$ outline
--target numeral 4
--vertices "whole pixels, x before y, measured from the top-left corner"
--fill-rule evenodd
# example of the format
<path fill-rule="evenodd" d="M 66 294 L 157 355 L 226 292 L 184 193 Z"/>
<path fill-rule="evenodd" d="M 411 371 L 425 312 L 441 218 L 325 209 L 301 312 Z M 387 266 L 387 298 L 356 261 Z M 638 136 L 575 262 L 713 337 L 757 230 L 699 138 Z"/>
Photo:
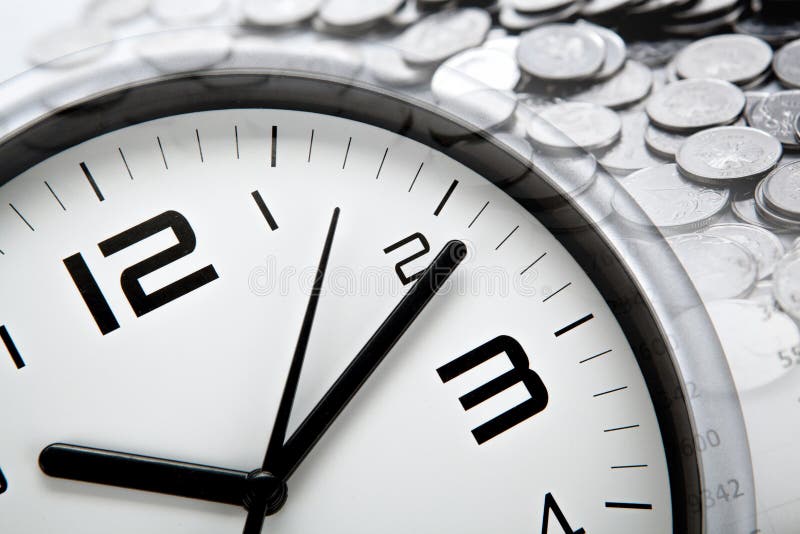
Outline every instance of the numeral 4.
<path fill-rule="evenodd" d="M 549 520 L 551 513 L 555 516 L 560 526 L 565 534 L 585 534 L 585 531 L 582 527 L 574 531 L 570 525 L 555 499 L 550 492 L 545 495 L 541 534 L 549 534 L 548 528 Z"/>

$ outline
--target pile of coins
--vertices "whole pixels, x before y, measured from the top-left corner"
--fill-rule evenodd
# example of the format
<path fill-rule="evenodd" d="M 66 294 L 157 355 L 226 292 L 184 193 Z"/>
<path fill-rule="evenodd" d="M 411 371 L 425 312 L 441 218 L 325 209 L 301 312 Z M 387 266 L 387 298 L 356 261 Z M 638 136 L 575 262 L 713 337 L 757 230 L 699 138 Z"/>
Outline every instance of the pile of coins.
<path fill-rule="evenodd" d="M 800 199 L 800 7 L 786 0 L 346 0 L 91 0 L 72 26 L 50 31 L 30 45 L 29 60 L 57 79 L 89 63 L 103 61 L 121 38 L 174 28 L 211 26 L 175 36 L 156 33 L 135 46 L 135 55 L 165 75 L 180 67 L 212 68 L 237 55 L 256 51 L 289 68 L 315 55 L 312 68 L 365 78 L 431 102 L 487 131 L 545 175 L 558 175 L 568 195 L 599 194 L 600 172 L 616 177 L 649 216 L 629 212 L 621 197 L 610 198 L 601 217 L 635 225 L 657 225 L 685 267 L 716 325 L 740 392 L 764 391 L 791 370 L 800 348 Z M 776 524 L 771 532 L 796 532 L 792 521 Z M 234 33 L 212 31 L 218 25 L 238 27 Z"/>

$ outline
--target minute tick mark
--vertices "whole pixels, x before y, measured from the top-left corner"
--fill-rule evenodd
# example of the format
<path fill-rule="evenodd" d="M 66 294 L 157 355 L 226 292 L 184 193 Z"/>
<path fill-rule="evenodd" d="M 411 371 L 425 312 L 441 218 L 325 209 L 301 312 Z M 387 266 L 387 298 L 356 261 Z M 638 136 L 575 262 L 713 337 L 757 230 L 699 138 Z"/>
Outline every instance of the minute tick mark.
<path fill-rule="evenodd" d="M 535 265 L 548 254 L 546 252 L 542 254 L 537 258 L 523 270 L 520 274 L 520 276 L 524 275 L 525 273 Z"/>
<path fill-rule="evenodd" d="M 310 163 L 314 139 L 315 131 L 315 129 L 312 129 L 311 132 L 308 152 L 307 163 Z"/>
<path fill-rule="evenodd" d="M 612 352 L 612 348 L 607 350 L 599 353 L 584 359 L 577 363 L 582 364 L 595 359 L 599 357 L 603 356 L 611 352 Z"/>
<path fill-rule="evenodd" d="M 434 212 L 434 216 L 439 216 L 439 215 L 459 183 L 458 180 L 453 180 L 453 181 L 438 205 Z"/>
<path fill-rule="evenodd" d="M 634 464 L 630 465 L 623 465 L 611 466 L 610 468 L 613 470 L 625 469 L 638 468 L 646 468 L 649 466 L 646 464 Z"/>
<path fill-rule="evenodd" d="M 196 137 L 201 163 L 204 162 L 204 156 L 202 146 L 198 129 L 195 129 Z"/>
<path fill-rule="evenodd" d="M 424 162 L 422 162 L 417 170 L 417 171 L 412 181 L 408 190 L 408 192 L 411 192 L 419 176 L 424 164 Z"/>
<path fill-rule="evenodd" d="M 352 140 L 352 137 L 349 137 L 343 162 L 342 167 L 342 169 L 345 169 L 350 149 Z"/>
<path fill-rule="evenodd" d="M 132 173 L 125 156 L 121 148 L 122 147 L 118 147 L 118 150 L 121 157 L 122 161 L 131 180 L 133 180 L 134 179 Z"/>
<path fill-rule="evenodd" d="M 389 148 L 387 146 L 384 153 L 379 166 L 375 179 L 377 180 L 379 177 L 381 172 L 388 153 Z"/>
<path fill-rule="evenodd" d="M 478 218 L 484 211 L 489 204 L 488 200 L 479 211 L 477 214 L 469 224 L 467 228 L 471 228 Z"/>
<path fill-rule="evenodd" d="M 571 285 L 571 282 L 569 282 L 543 299 L 542 303 L 546 302 L 555 296 L 559 293 L 567 288 Z"/>
<path fill-rule="evenodd" d="M 9 203 L 10 208 L 14 211 L 17 215 L 27 226 L 31 231 L 35 231 L 34 227 L 30 224 L 27 220 L 13 204 Z"/>
<path fill-rule="evenodd" d="M 62 209 L 62 210 L 66 211 L 66 208 L 62 202 L 56 194 L 48 182 L 45 179 L 44 183 L 47 188 L 51 194 L 58 203 Z"/>
<path fill-rule="evenodd" d="M 627 389 L 627 386 L 624 386 L 606 391 L 599 393 L 593 395 L 594 398 L 600 397 L 609 394 L 613 393 Z"/>
<path fill-rule="evenodd" d="M 81 162 L 79 165 L 84 174 L 85 178 L 86 178 L 97 197 L 100 202 L 103 202 L 105 199 L 97 183 L 88 168 L 85 162 Z"/>
<path fill-rule="evenodd" d="M 167 161 L 163 147 L 161 140 L 159 136 L 157 136 L 157 142 L 162 158 L 166 170 L 168 170 L 169 169 Z"/>
<path fill-rule="evenodd" d="M 631 425 L 606 429 L 602 432 L 607 433 L 614 432 L 624 430 L 639 428 L 640 424 L 634 424 L 632 425 Z"/>
<path fill-rule="evenodd" d="M 240 158 L 239 141 L 238 126 L 239 125 L 235 125 L 234 128 L 235 151 L 237 161 Z"/>

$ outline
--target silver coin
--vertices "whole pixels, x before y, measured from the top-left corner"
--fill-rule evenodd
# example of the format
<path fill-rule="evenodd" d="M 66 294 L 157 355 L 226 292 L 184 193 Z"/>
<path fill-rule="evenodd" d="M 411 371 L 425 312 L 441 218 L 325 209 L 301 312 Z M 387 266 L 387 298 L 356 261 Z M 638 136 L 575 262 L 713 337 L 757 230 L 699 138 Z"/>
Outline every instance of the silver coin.
<path fill-rule="evenodd" d="M 780 356 L 793 353 L 800 344 L 800 331 L 795 323 L 784 313 L 771 307 L 752 300 L 727 299 L 707 303 L 706 308 L 721 342 L 738 391 L 751 391 L 771 384 L 788 373 L 792 368 L 783 364 Z"/>
<path fill-rule="evenodd" d="M 95 22 L 71 26 L 66 26 L 52 30 L 41 37 L 33 41 L 27 51 L 27 59 L 31 65 L 37 66 L 41 65 L 52 68 L 73 68 L 98 59 L 107 53 L 110 48 L 113 34 L 107 25 Z"/>
<path fill-rule="evenodd" d="M 614 11 L 620 10 L 634 4 L 638 0 L 588 0 L 580 11 L 581 15 L 589 17 L 604 15 Z"/>
<path fill-rule="evenodd" d="M 689 39 L 678 39 L 672 38 L 653 41 L 637 41 L 627 44 L 628 57 L 638 61 L 650 67 L 658 67 L 666 64 L 673 59 L 676 54 L 691 42 Z"/>
<path fill-rule="evenodd" d="M 786 312 L 796 320 L 800 320 L 800 250 L 794 250 L 782 258 L 782 259 L 776 266 L 773 276 L 773 282 L 774 294 L 777 301 L 782 310 Z"/>
<path fill-rule="evenodd" d="M 691 179 L 714 185 L 730 185 L 735 182 L 759 179 L 775 168 L 782 155 L 782 144 L 772 136 L 755 128 L 734 126 L 723 126 L 702 131 L 690 136 L 681 145 L 676 155 L 676 161 L 681 172 Z"/>
<path fill-rule="evenodd" d="M 397 38 L 396 45 L 402 53 L 405 60 L 414 65 L 431 65 L 439 63 L 459 52 L 480 45 L 484 40 L 491 26 L 491 17 L 485 10 L 474 8 L 459 9 L 443 11 L 426 17 L 408 28 Z"/>
<path fill-rule="evenodd" d="M 260 26 L 273 27 L 282 27 L 300 23 L 313 17 L 318 11 L 324 0 L 273 0 L 268 2 L 263 0 L 243 0 L 241 6 L 242 12 L 246 21 Z"/>
<path fill-rule="evenodd" d="M 555 178 L 556 183 L 560 184 L 563 192 L 567 195 L 572 196 L 579 195 L 588 189 L 594 181 L 597 169 L 597 161 L 592 155 L 585 152 L 579 152 L 567 155 L 555 155 L 534 145 L 531 160 L 533 167 L 542 175 Z"/>
<path fill-rule="evenodd" d="M 185 72 L 209 68 L 225 60 L 232 52 L 233 40 L 227 32 L 211 28 L 199 28 L 172 32 L 163 32 L 150 35 L 135 44 L 135 51 L 140 57 L 163 73 Z"/>
<path fill-rule="evenodd" d="M 397 87 L 406 87 L 421 84 L 430 80 L 432 73 L 429 68 L 419 68 L 408 65 L 403 59 L 398 51 L 387 46 L 374 46 L 366 49 L 365 54 L 366 67 L 373 77 L 380 82 Z"/>
<path fill-rule="evenodd" d="M 788 148 L 797 148 L 800 144 L 795 132 L 795 121 L 800 111 L 800 90 L 789 90 L 771 94 L 754 107 L 750 117 L 750 125 L 774 136 Z"/>
<path fill-rule="evenodd" d="M 615 208 L 621 216 L 630 221 L 645 226 L 655 225 L 664 231 L 671 234 L 695 230 L 712 224 L 727 206 L 730 194 L 728 190 L 709 187 L 689 181 L 680 175 L 675 164 L 667 164 L 640 170 L 620 180 L 625 189 L 636 201 L 650 219 L 642 219 L 641 214 L 627 209 L 625 202 L 614 200 Z"/>
<path fill-rule="evenodd" d="M 771 276 L 777 263 L 785 253 L 785 249 L 780 238 L 774 233 L 766 229 L 751 225 L 735 223 L 711 225 L 702 231 L 703 234 L 726 238 L 736 242 L 745 247 L 753 256 L 757 262 L 759 280 Z"/>
<path fill-rule="evenodd" d="M 648 101 L 646 108 L 647 114 L 653 123 L 665 129 L 677 131 L 691 131 L 734 122 L 741 114 L 745 105 L 745 97 L 741 90 L 729 82 L 711 79 L 691 79 L 671 83 L 653 94 Z"/>
<path fill-rule="evenodd" d="M 577 0 L 510 0 L 510 5 L 516 10 L 522 13 L 531 14 L 541 13 L 561 9 L 568 6 Z"/>
<path fill-rule="evenodd" d="M 772 59 L 772 48 L 765 42 L 752 36 L 728 34 L 709 37 L 695 42 L 683 49 L 676 57 L 676 65 L 678 73 L 682 78 L 716 78 L 738 84 L 746 83 L 760 76 L 769 69 Z"/>
<path fill-rule="evenodd" d="M 215 15 L 220 12 L 225 4 L 225 0 L 153 0 L 151 7 L 151 11 L 154 16 L 160 20 L 167 23 L 172 23 L 188 21 L 198 21 L 207 19 Z"/>
<path fill-rule="evenodd" d="M 535 27 L 563 21 L 568 19 L 577 13 L 583 4 L 578 0 L 557 11 L 539 14 L 524 14 L 514 9 L 511 5 L 504 3 L 500 4 L 500 11 L 498 17 L 498 21 L 503 28 L 513 32 L 518 32 L 528 30 Z"/>
<path fill-rule="evenodd" d="M 746 91 L 745 93 L 746 103 L 744 115 L 748 125 L 752 126 L 752 114 L 756 106 L 759 104 L 771 94 L 770 92 L 762 91 Z"/>
<path fill-rule="evenodd" d="M 393 26 L 399 28 L 405 28 L 421 20 L 425 15 L 423 11 L 418 4 L 416 0 L 406 0 L 402 7 L 394 13 L 387 17 L 387 22 Z"/>
<path fill-rule="evenodd" d="M 794 162 L 782 166 L 772 173 L 764 180 L 763 191 L 764 199 L 769 207 L 773 210 L 787 217 L 800 221 L 800 162 Z"/>
<path fill-rule="evenodd" d="M 632 6 L 628 9 L 628 13 L 635 15 L 649 15 L 658 12 L 672 11 L 680 8 L 693 1 L 694 0 L 648 0 Z"/>
<path fill-rule="evenodd" d="M 371 0 L 367 2 L 360 0 L 327 0 L 319 10 L 318 16 L 324 23 L 335 27 L 344 28 L 361 27 L 385 18 L 395 12 L 402 4 L 404 0 Z"/>
<path fill-rule="evenodd" d="M 651 70 L 643 64 L 633 60 L 627 60 L 622 70 L 608 79 L 591 85 L 587 88 L 569 96 L 569 100 L 592 103 L 605 106 L 612 109 L 617 109 L 629 106 L 644 99 L 650 92 L 653 82 L 653 75 Z"/>
<path fill-rule="evenodd" d="M 774 226 L 790 230 L 800 230 L 800 220 L 790 217 L 783 216 L 783 214 L 772 209 L 765 199 L 764 191 L 766 183 L 766 178 L 757 184 L 754 193 L 754 198 L 756 210 L 759 215 L 770 224 Z"/>
<path fill-rule="evenodd" d="M 92 0 L 86 7 L 84 12 L 87 19 L 105 24 L 118 24 L 127 22 L 138 17 L 147 11 L 150 6 L 150 0 Z"/>
<path fill-rule="evenodd" d="M 506 124 L 512 119 L 517 105 L 517 101 L 513 93 L 499 91 L 492 89 L 481 89 L 451 97 L 439 99 L 439 105 L 443 110 L 452 114 L 459 119 L 465 121 L 479 131 L 486 131 L 498 128 Z M 442 132 L 445 136 L 449 132 Z"/>
<path fill-rule="evenodd" d="M 703 36 L 729 29 L 745 12 L 746 6 L 742 4 L 736 4 L 735 9 L 711 15 L 710 18 L 706 17 L 673 23 L 660 27 L 664 32 L 670 35 L 687 36 Z"/>
<path fill-rule="evenodd" d="M 487 88 L 508 91 L 514 90 L 519 83 L 521 75 L 520 71 L 514 58 L 506 53 L 481 47 L 464 51 L 448 59 L 438 67 L 431 81 L 431 91 L 437 100 L 456 97 L 462 94 Z"/>
<path fill-rule="evenodd" d="M 622 125 L 620 140 L 600 156 L 600 164 L 610 172 L 618 175 L 625 174 L 648 167 L 658 166 L 666 162 L 650 153 L 644 143 L 644 133 L 649 123 L 647 115 L 642 111 L 637 110 L 619 113 Z"/>
<path fill-rule="evenodd" d="M 747 249 L 735 242 L 725 238 L 701 234 L 684 234 L 668 238 L 667 241 L 686 271 L 702 299 L 706 302 L 721 299 L 732 299 L 746 296 L 751 292 L 758 278 L 757 262 Z"/>
<path fill-rule="evenodd" d="M 606 56 L 600 71 L 595 74 L 594 79 L 607 79 L 616 74 L 622 69 L 626 61 L 627 55 L 627 50 L 625 42 L 617 33 L 602 26 L 580 20 L 575 23 L 579 27 L 584 27 L 597 33 L 603 40 L 606 46 Z"/>
<path fill-rule="evenodd" d="M 725 12 L 735 8 L 739 3 L 740 0 L 698 0 L 687 9 L 681 10 L 671 14 L 672 19 L 680 20 L 695 19 L 712 15 L 716 13 Z"/>
<path fill-rule="evenodd" d="M 667 131 L 649 124 L 645 132 L 645 143 L 648 149 L 658 156 L 670 160 L 674 160 L 676 153 L 688 136 L 683 134 Z"/>
<path fill-rule="evenodd" d="M 609 146 L 619 138 L 621 131 L 621 121 L 617 113 L 607 108 L 593 104 L 574 102 L 565 102 L 545 108 L 528 123 L 527 135 L 536 143 L 547 148 L 568 149 L 579 147 L 589 150 L 594 150 Z"/>
<path fill-rule="evenodd" d="M 751 16 L 738 20 L 734 26 L 735 32 L 756 36 L 768 42 L 774 46 L 779 46 L 790 41 L 800 38 L 800 20 L 780 15 L 769 17 L 762 16 L 757 13 Z"/>
<path fill-rule="evenodd" d="M 773 70 L 782 83 L 790 87 L 800 88 L 800 38 L 783 46 L 775 55 L 773 62 Z"/>
<path fill-rule="evenodd" d="M 766 309 L 771 311 L 778 310 L 778 304 L 774 297 L 773 281 L 770 279 L 762 279 L 756 283 L 756 285 L 748 296 L 748 300 L 755 302 L 762 306 Z"/>
<path fill-rule="evenodd" d="M 783 227 L 777 226 L 761 216 L 755 202 L 755 193 L 751 190 L 740 190 L 736 191 L 731 202 L 731 210 L 734 216 L 740 221 L 779 233 L 788 231 Z"/>
<path fill-rule="evenodd" d="M 517 53 L 517 59 L 522 69 L 529 74 L 542 80 L 559 81 L 576 81 L 590 78 L 600 71 L 606 56 L 606 44 L 598 34 L 583 27 L 571 24 L 549 24 L 529 31 L 522 35 Z"/>

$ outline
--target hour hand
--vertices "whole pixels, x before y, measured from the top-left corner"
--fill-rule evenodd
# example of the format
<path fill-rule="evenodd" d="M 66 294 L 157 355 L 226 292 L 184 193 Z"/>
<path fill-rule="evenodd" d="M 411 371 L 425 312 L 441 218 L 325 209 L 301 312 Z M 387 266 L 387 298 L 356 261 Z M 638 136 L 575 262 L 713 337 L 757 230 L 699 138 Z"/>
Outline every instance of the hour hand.
<path fill-rule="evenodd" d="M 191 498 L 220 503 L 243 506 L 248 488 L 248 473 L 240 471 L 118 452 L 57 443 L 48 446 L 40 453 L 39 464 L 45 474 L 54 477 Z"/>

